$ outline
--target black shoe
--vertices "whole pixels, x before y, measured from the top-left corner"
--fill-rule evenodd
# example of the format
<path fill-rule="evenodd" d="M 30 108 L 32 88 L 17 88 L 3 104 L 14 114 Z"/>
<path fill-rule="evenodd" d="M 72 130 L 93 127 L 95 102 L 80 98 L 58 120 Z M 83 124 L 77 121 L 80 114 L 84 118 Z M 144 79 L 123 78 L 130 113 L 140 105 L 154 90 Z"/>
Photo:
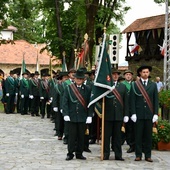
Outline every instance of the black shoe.
<path fill-rule="evenodd" d="M 91 153 L 91 150 L 88 148 L 83 150 L 86 152 Z"/>
<path fill-rule="evenodd" d="M 34 116 L 34 114 L 31 114 L 31 116 Z"/>
<path fill-rule="evenodd" d="M 64 139 L 63 142 L 63 144 L 68 144 L 68 140 L 66 139 Z"/>
<path fill-rule="evenodd" d="M 103 160 L 109 160 L 109 156 L 104 156 Z"/>
<path fill-rule="evenodd" d="M 148 162 L 152 162 L 154 161 L 150 158 L 146 158 L 144 159 Z"/>
<path fill-rule="evenodd" d="M 135 151 L 134 147 L 130 147 L 127 151 L 127 153 L 131 153 Z"/>
<path fill-rule="evenodd" d="M 115 160 L 121 161 L 125 161 L 124 160 L 122 157 L 118 158 L 120 157 L 115 157 Z"/>
<path fill-rule="evenodd" d="M 41 115 L 37 114 L 35 115 L 38 117 Z"/>
<path fill-rule="evenodd" d="M 96 142 L 96 140 L 92 139 L 89 141 L 89 144 L 95 144 Z"/>
<path fill-rule="evenodd" d="M 68 161 L 73 159 L 73 156 L 67 155 L 66 160 Z"/>
<path fill-rule="evenodd" d="M 76 159 L 87 160 L 85 159 L 87 158 L 82 155 L 78 156 L 76 156 Z"/>
<path fill-rule="evenodd" d="M 53 123 L 55 123 L 55 120 L 50 121 Z"/>

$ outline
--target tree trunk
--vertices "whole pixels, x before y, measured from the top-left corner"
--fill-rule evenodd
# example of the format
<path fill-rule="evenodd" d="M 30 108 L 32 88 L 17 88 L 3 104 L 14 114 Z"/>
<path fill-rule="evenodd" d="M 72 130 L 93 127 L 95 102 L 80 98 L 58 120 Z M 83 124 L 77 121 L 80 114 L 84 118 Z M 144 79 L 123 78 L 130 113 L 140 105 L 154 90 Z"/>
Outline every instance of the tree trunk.
<path fill-rule="evenodd" d="M 62 52 L 64 51 L 64 46 L 62 45 L 62 31 L 60 17 L 59 4 L 59 0 L 55 0 L 55 4 L 56 14 L 57 30 L 57 34 L 59 39 L 61 42 L 61 43 L 59 43 L 60 56 L 62 56 Z"/>
<path fill-rule="evenodd" d="M 94 38 L 94 31 L 95 23 L 95 19 L 97 12 L 98 8 L 99 0 L 94 0 L 90 3 L 91 0 L 85 0 L 86 10 L 86 33 L 88 34 L 89 38 L 89 55 L 90 67 L 92 67 L 93 53 L 93 48 L 95 43 Z"/>

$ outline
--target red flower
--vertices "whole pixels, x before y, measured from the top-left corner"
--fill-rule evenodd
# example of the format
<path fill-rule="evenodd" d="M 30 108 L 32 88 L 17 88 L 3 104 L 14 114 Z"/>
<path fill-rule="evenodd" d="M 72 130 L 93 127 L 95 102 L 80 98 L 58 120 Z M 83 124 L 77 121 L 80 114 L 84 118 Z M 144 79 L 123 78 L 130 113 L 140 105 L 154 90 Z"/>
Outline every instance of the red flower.
<path fill-rule="evenodd" d="M 163 129 L 164 129 L 164 125 L 161 125 L 160 128 Z"/>

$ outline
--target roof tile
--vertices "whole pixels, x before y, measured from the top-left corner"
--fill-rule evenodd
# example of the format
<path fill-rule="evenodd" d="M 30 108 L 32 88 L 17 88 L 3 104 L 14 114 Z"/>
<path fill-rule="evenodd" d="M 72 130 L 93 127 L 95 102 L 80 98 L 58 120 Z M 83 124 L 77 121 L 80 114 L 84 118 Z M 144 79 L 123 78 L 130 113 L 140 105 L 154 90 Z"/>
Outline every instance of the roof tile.
<path fill-rule="evenodd" d="M 49 63 L 50 56 L 48 54 L 46 50 L 42 53 L 40 55 L 39 51 L 46 45 L 44 44 L 39 45 L 38 43 L 38 48 L 35 48 L 34 45 L 31 44 L 24 40 L 16 40 L 14 45 L 10 44 L 1 44 L 0 49 L 0 60 L 2 64 L 21 64 L 23 59 L 23 55 L 24 55 L 25 63 L 28 64 L 36 64 L 37 55 L 38 53 L 38 60 L 40 65 L 48 65 Z M 56 64 L 56 62 L 54 61 L 51 63 Z"/>

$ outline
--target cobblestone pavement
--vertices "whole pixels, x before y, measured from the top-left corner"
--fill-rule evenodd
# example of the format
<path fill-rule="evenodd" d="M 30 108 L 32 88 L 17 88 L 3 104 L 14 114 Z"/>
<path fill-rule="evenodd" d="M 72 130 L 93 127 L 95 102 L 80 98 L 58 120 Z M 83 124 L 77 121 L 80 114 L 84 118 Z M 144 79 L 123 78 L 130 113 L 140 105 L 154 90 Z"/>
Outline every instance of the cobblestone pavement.
<path fill-rule="evenodd" d="M 114 161 L 114 152 L 111 152 L 110 160 L 104 161 L 100 161 L 100 145 L 96 144 L 90 145 L 92 153 L 88 153 L 84 152 L 83 155 L 87 157 L 87 160 L 78 160 L 74 159 L 70 161 L 65 161 L 67 150 L 67 146 L 61 141 L 57 140 L 57 137 L 54 137 L 54 130 L 53 132 L 54 125 L 48 118 L 42 119 L 39 117 L 32 117 L 29 115 L 12 114 L 8 114 L 0 113 L 0 170 L 61 170 L 65 169 L 74 170 L 113 170 L 111 169 L 118 170 L 170 170 L 170 152 L 164 151 L 153 151 L 152 154 L 153 164 L 145 161 L 135 162 L 134 159 L 135 158 L 134 153 L 127 154 L 126 151 L 129 147 L 127 145 L 123 145 L 123 158 L 125 158 L 125 162 L 119 161 Z"/>

